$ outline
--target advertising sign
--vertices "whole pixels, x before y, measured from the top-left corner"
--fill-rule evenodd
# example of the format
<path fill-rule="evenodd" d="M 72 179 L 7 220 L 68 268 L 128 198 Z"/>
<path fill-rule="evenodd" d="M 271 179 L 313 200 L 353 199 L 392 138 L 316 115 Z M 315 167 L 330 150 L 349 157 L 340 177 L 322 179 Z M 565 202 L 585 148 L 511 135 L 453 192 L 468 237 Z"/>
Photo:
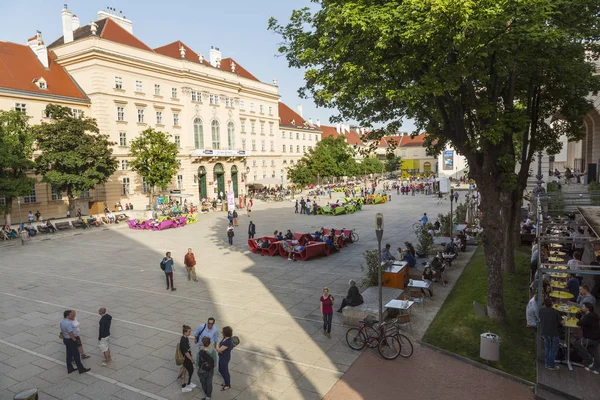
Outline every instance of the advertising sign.
<path fill-rule="evenodd" d="M 443 154 L 443 169 L 446 170 L 453 170 L 454 168 L 454 151 L 452 150 L 445 150 Z"/>
<path fill-rule="evenodd" d="M 227 199 L 228 211 L 234 211 L 235 209 L 235 202 L 234 193 L 232 192 L 228 192 L 227 195 Z"/>

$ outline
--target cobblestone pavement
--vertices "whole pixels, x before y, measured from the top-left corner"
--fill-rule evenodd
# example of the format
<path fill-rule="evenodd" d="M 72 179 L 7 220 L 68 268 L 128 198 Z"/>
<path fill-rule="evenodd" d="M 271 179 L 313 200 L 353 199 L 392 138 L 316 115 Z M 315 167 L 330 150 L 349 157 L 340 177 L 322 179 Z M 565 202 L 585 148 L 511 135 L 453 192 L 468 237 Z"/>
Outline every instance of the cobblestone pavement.
<path fill-rule="evenodd" d="M 257 236 L 271 234 L 274 230 L 313 231 L 320 227 L 355 228 L 361 240 L 329 257 L 303 262 L 289 262 L 279 257 L 262 257 L 251 254 L 246 246 L 248 217 L 241 215 L 233 246 L 228 246 L 225 234 L 226 220 L 224 212 L 201 215 L 198 224 L 161 232 L 135 231 L 123 228 L 72 233 L 0 249 L 0 400 L 11 399 L 14 393 L 33 386 L 43 390 L 40 399 L 199 399 L 204 396 L 199 389 L 183 395 L 176 379 L 178 368 L 173 361 L 173 350 L 180 337 L 182 324 L 197 326 L 211 316 L 215 317 L 219 328 L 230 324 L 243 343 L 233 351 L 231 366 L 232 390 L 213 393 L 213 399 L 301 399 L 322 398 L 360 355 L 346 346 L 340 315 L 335 312 L 331 340 L 322 335 L 318 299 L 325 285 L 339 301 L 346 294 L 348 278 L 361 279 L 362 251 L 375 247 L 374 218 L 376 212 L 385 213 L 385 240 L 395 248 L 406 240 L 415 241 L 412 226 L 425 211 L 432 217 L 449 209 L 449 202 L 438 206 L 435 199 L 422 196 L 393 196 L 392 202 L 376 206 L 366 206 L 363 211 L 347 216 L 307 216 L 293 213 L 293 203 L 256 204 L 252 217 L 257 226 Z M 65 349 L 58 336 L 62 310 L 76 308 L 85 352 L 93 357 L 83 362 L 93 370 L 88 375 L 68 374 L 64 365 Z M 100 367 L 101 353 L 97 346 L 98 308 L 104 306 L 113 317 L 112 340 L 113 364 L 108 368 Z M 167 292 L 158 262 L 168 249 L 176 260 L 175 283 L 177 292 Z M 187 282 L 182 264 L 187 247 L 193 247 L 197 261 L 198 282 Z M 221 377 L 216 373 L 215 382 L 220 383 Z"/>

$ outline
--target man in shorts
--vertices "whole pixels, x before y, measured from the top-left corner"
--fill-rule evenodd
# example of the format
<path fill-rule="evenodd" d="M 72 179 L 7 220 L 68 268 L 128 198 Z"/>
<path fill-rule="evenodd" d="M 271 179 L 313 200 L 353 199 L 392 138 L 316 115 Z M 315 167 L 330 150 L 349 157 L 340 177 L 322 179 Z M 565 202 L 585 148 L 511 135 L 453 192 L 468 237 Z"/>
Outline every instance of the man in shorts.
<path fill-rule="evenodd" d="M 109 366 L 112 360 L 109 348 L 110 330 L 112 317 L 106 313 L 106 308 L 103 307 L 99 309 L 99 314 L 101 318 L 99 322 L 99 345 L 100 349 L 104 355 L 104 361 L 100 364 L 103 366 Z"/>

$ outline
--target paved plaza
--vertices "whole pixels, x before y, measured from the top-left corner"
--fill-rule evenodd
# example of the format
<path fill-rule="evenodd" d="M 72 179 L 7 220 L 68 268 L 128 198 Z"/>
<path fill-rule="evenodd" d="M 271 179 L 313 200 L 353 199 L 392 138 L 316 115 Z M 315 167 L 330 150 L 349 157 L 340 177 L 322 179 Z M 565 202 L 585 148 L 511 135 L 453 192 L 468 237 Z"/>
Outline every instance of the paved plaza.
<path fill-rule="evenodd" d="M 319 297 L 324 286 L 328 286 L 338 303 L 346 292 L 349 278 L 362 281 L 362 251 L 376 247 L 374 228 L 375 213 L 383 212 L 385 216 L 384 243 L 389 242 L 395 248 L 406 240 L 415 241 L 412 226 L 425 211 L 434 219 L 439 212 L 449 212 L 449 202 L 439 205 L 432 196 L 394 196 L 389 204 L 364 207 L 363 211 L 343 216 L 308 216 L 294 213 L 292 203 L 256 204 L 251 217 L 257 227 L 257 237 L 272 234 L 273 230 L 316 231 L 320 226 L 355 229 L 361 240 L 330 256 L 305 262 L 292 262 L 279 257 L 260 257 L 249 252 L 246 246 L 248 217 L 243 213 L 232 247 L 228 245 L 225 233 L 227 221 L 223 212 L 200 215 L 199 223 L 179 229 L 155 232 L 130 230 L 123 224 L 106 230 L 86 231 L 20 245 L 0 248 L 0 400 L 11 399 L 14 393 L 32 387 L 42 389 L 41 399 L 202 399 L 201 390 L 183 394 L 176 379 L 179 368 L 174 363 L 174 349 L 179 340 L 182 323 L 194 327 L 215 316 L 219 329 L 228 324 L 243 343 L 233 351 L 231 364 L 232 388 L 224 393 L 215 388 L 213 399 L 318 399 L 324 396 L 361 354 L 350 349 L 345 342 L 345 331 L 340 314 L 334 313 L 332 339 L 322 335 Z M 63 309 L 76 308 L 85 350 L 91 357 L 83 363 L 92 369 L 91 373 L 66 375 L 65 348 L 58 336 Z M 109 368 L 100 367 L 101 353 L 97 346 L 98 310 L 105 306 L 113 318 L 111 331 L 113 363 Z M 175 280 L 176 292 L 166 291 L 164 276 L 158 264 L 167 249 L 176 261 Z M 198 282 L 188 282 L 181 262 L 188 247 L 193 248 L 197 261 Z M 222 383 L 221 377 L 215 372 L 215 383 Z"/>

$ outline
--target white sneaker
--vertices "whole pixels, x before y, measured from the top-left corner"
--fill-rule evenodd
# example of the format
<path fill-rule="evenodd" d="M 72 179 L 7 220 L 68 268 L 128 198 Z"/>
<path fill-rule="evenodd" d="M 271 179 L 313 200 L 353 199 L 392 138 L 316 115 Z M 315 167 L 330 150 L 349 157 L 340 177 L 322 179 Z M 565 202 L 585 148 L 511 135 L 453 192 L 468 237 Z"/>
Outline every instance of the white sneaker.
<path fill-rule="evenodd" d="M 191 392 L 192 390 L 192 388 L 188 386 L 184 387 L 182 389 L 183 394 L 184 393 Z"/>
<path fill-rule="evenodd" d="M 197 385 L 193 383 L 190 383 L 186 386 L 189 387 L 193 389 L 197 387 Z"/>

